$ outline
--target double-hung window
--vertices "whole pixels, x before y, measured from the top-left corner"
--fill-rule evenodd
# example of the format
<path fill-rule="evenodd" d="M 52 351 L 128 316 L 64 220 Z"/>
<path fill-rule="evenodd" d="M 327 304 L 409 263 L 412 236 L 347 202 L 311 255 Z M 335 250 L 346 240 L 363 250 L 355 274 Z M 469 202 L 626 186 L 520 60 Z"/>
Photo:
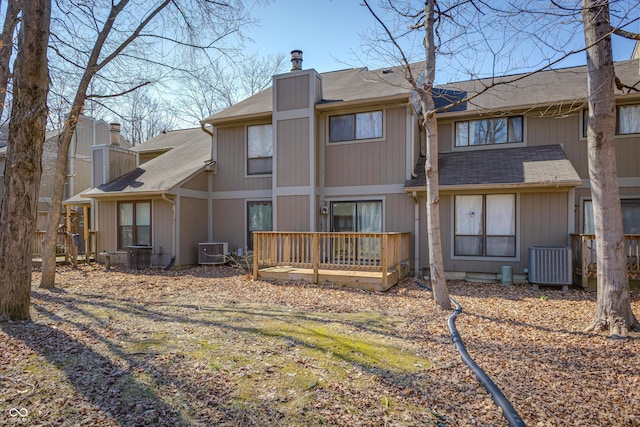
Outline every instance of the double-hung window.
<path fill-rule="evenodd" d="M 513 117 L 508 117 L 463 121 L 456 122 L 455 133 L 455 146 L 458 147 L 513 143 L 519 143 L 524 141 L 523 136 L 523 116 L 515 116 Z"/>
<path fill-rule="evenodd" d="M 371 139 L 382 138 L 383 134 L 383 114 L 381 110 L 379 111 L 365 112 L 359 113 L 339 115 L 329 117 L 329 143 L 352 141 Z"/>
<path fill-rule="evenodd" d="M 459 256 L 500 257 L 516 257 L 516 194 L 496 194 L 494 195 L 455 195 L 455 206 L 454 255 Z"/>
<path fill-rule="evenodd" d="M 124 249 L 130 245 L 151 245 L 151 201 L 139 201 L 137 202 L 118 202 L 118 249 Z"/>
<path fill-rule="evenodd" d="M 273 153 L 272 124 L 247 126 L 247 175 L 263 175 L 272 173 Z"/>

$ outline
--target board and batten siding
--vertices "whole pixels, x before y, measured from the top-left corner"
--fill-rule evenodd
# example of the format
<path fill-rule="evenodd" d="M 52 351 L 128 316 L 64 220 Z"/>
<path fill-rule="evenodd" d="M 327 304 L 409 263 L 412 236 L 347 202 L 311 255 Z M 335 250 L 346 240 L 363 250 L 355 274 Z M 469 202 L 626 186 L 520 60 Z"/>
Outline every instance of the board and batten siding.
<path fill-rule="evenodd" d="M 295 196 L 277 196 L 278 209 L 277 213 L 278 217 L 278 227 L 280 230 L 293 232 L 298 231 L 307 231 L 311 230 L 309 222 L 310 215 L 309 208 L 309 196 L 304 196 L 299 195 Z"/>
<path fill-rule="evenodd" d="M 217 165 L 217 174 L 213 175 L 212 183 L 214 192 L 272 189 L 272 181 L 271 176 L 257 177 L 246 177 L 246 126 L 242 126 L 226 127 L 220 127 L 217 131 L 218 138 L 217 151 L 218 156 Z M 265 124 L 265 121 L 252 124 Z"/>
<path fill-rule="evenodd" d="M 99 252 L 113 252 L 117 250 L 117 201 L 97 201 L 98 220 L 99 218 L 98 241 L 100 246 L 98 249 Z"/>
<path fill-rule="evenodd" d="M 152 239 L 153 253 L 157 256 L 152 260 L 160 266 L 165 266 L 169 264 L 174 251 L 173 244 L 173 208 L 170 202 L 160 199 L 156 199 L 152 201 L 153 220 L 152 227 Z"/>
<path fill-rule="evenodd" d="M 208 191 L 208 173 L 203 171 L 192 178 L 188 181 L 181 185 L 182 188 L 200 191 Z"/>
<path fill-rule="evenodd" d="M 207 241 L 208 231 L 208 222 L 207 211 L 208 201 L 205 199 L 199 199 L 181 196 L 179 201 L 180 217 L 179 243 L 180 247 L 179 260 L 179 265 L 190 265 L 198 263 L 197 251 L 199 243 Z"/>
<path fill-rule="evenodd" d="M 309 119 L 306 117 L 293 119 L 283 120 L 278 120 L 277 131 L 277 179 L 278 187 L 297 186 L 309 186 L 309 180 L 310 161 L 309 150 Z M 300 143 L 304 141 L 307 143 Z"/>
<path fill-rule="evenodd" d="M 306 73 L 304 74 L 296 75 L 294 74 L 290 77 L 279 78 L 276 87 L 277 103 L 276 107 L 278 111 L 285 111 L 308 108 L 310 104 L 309 95 L 310 97 L 309 84 L 310 74 Z"/>
<path fill-rule="evenodd" d="M 407 129 L 406 106 L 384 109 L 384 123 L 385 139 L 368 142 L 328 143 L 328 136 L 326 131 L 320 132 L 323 136 L 322 142 L 325 146 L 325 160 L 324 183 L 326 187 L 366 185 L 378 185 L 404 183 L 406 178 L 406 135 Z M 322 124 L 323 130 L 328 128 L 327 122 L 332 115 L 341 113 L 328 113 L 322 117 Z M 373 111 L 382 107 L 373 107 L 361 111 Z"/>

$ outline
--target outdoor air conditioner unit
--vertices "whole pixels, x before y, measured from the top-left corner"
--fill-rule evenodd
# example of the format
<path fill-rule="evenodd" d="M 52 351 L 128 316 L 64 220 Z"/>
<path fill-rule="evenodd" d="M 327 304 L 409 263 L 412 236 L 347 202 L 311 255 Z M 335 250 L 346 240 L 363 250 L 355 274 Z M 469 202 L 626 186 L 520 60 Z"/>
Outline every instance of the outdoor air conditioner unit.
<path fill-rule="evenodd" d="M 144 245 L 128 245 L 127 248 L 127 268 L 136 270 L 141 269 L 148 269 L 152 267 L 152 261 L 151 263 L 152 253 L 152 247 Z"/>
<path fill-rule="evenodd" d="M 207 242 L 203 243 L 198 243 L 198 264 L 206 264 L 210 265 L 225 264 L 228 251 L 228 243 L 224 242 Z"/>
<path fill-rule="evenodd" d="M 572 285 L 572 255 L 570 247 L 539 247 L 533 246 L 529 248 L 529 282 L 535 284 L 558 285 Z"/>

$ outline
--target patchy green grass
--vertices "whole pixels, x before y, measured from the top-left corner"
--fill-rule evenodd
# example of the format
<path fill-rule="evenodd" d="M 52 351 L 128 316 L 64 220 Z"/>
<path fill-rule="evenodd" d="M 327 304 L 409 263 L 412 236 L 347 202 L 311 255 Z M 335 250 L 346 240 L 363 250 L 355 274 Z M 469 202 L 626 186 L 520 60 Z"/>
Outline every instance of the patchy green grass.
<path fill-rule="evenodd" d="M 78 287 L 58 292 L 34 291 L 33 323 L 5 325 L 0 333 L 19 351 L 11 356 L 9 378 L 19 378 L 34 386 L 22 393 L 11 393 L 0 401 L 0 417 L 7 407 L 25 407 L 30 412 L 26 420 L 34 424 L 79 425 L 260 425 L 314 426 L 329 425 L 435 425 L 437 420 L 423 404 L 422 397 L 429 393 L 429 373 L 432 363 L 415 341 L 405 339 L 401 333 L 408 321 L 402 314 L 376 309 L 330 311 L 264 302 L 218 301 L 208 288 L 199 288 L 196 306 L 183 295 L 176 299 L 161 287 L 151 300 L 148 294 L 136 294 L 126 287 L 118 292 L 97 292 L 100 288 L 92 285 L 91 291 Z"/>

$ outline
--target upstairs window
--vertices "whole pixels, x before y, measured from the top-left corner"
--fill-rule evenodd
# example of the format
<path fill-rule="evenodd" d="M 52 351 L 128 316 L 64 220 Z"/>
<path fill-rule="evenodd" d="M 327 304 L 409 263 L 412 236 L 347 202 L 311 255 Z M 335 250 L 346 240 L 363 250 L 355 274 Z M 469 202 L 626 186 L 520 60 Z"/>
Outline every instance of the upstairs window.
<path fill-rule="evenodd" d="M 456 122 L 455 147 L 462 147 L 523 142 L 523 116 L 508 117 L 476 120 Z"/>
<path fill-rule="evenodd" d="M 616 135 L 621 135 L 640 134 L 640 104 L 635 105 L 621 105 L 616 108 Z M 583 109 L 582 137 L 586 137 L 587 133 L 588 113 L 588 109 Z"/>
<path fill-rule="evenodd" d="M 329 143 L 337 142 L 352 141 L 379 138 L 383 137 L 383 116 L 382 111 L 369 112 L 331 116 L 329 119 Z"/>
<path fill-rule="evenodd" d="M 273 142 L 272 133 L 272 124 L 249 126 L 247 128 L 247 175 L 263 175 L 272 173 Z"/>

